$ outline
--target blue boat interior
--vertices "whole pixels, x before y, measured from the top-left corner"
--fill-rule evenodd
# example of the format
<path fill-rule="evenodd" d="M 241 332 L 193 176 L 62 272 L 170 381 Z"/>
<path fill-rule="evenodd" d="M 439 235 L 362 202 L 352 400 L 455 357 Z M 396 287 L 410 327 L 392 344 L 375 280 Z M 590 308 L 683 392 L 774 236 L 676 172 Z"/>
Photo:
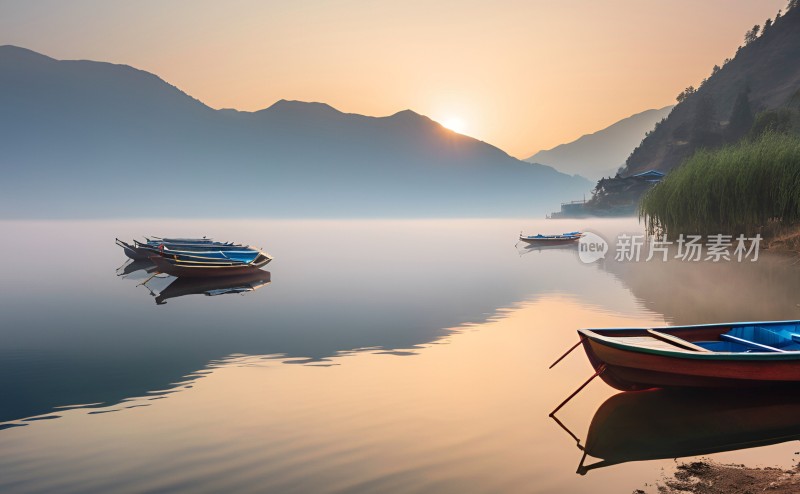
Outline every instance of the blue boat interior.
<path fill-rule="evenodd" d="M 240 250 L 238 251 L 208 251 L 188 252 L 174 251 L 174 252 L 179 258 L 191 260 L 200 259 L 210 259 L 229 260 L 247 263 L 253 262 L 258 256 L 260 252 L 253 250 Z M 166 251 L 168 255 L 174 253 L 172 251 Z"/>
<path fill-rule="evenodd" d="M 581 232 L 575 231 L 577 232 L 569 232 L 558 235 L 559 234 L 541 235 L 543 234 L 531 235 L 527 236 L 526 238 L 533 239 L 560 239 L 573 238 L 579 235 Z"/>
<path fill-rule="evenodd" d="M 721 334 L 719 341 L 701 341 L 692 343 L 715 352 L 777 352 L 800 351 L 800 325 L 793 323 L 781 325 L 751 325 L 735 326 L 725 333 Z"/>

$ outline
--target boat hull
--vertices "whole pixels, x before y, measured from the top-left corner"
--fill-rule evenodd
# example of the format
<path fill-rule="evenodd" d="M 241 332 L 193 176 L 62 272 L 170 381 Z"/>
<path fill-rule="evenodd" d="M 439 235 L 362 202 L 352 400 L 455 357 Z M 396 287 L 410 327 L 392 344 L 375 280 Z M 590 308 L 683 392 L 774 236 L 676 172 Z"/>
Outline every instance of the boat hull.
<path fill-rule="evenodd" d="M 198 278 L 239 276 L 257 272 L 262 267 L 269 262 L 271 258 L 261 255 L 252 263 L 248 264 L 236 263 L 213 262 L 192 264 L 168 259 L 154 254 L 150 258 L 160 271 L 167 274 L 178 277 L 187 277 Z"/>
<path fill-rule="evenodd" d="M 531 235 L 524 235 L 520 234 L 519 240 L 531 245 L 554 245 L 577 244 L 578 240 L 584 235 L 582 232 L 576 231 L 561 234 L 541 235 L 543 234 Z"/>
<path fill-rule="evenodd" d="M 532 239 L 521 237 L 520 240 L 527 243 L 531 245 L 543 246 L 552 245 L 560 245 L 575 244 L 578 239 Z"/>
<path fill-rule="evenodd" d="M 800 352 L 789 352 L 775 355 L 761 353 L 739 354 L 701 353 L 682 351 L 665 352 L 645 351 L 635 348 L 627 348 L 593 335 L 590 331 L 581 331 L 583 348 L 592 365 L 607 384 L 622 391 L 632 391 L 656 388 L 710 388 L 775 386 L 800 383 Z"/>
<path fill-rule="evenodd" d="M 117 245 L 121 247 L 126 256 L 131 259 L 137 261 L 147 260 L 153 254 L 146 250 L 127 243 L 119 239 L 115 239 Z"/>

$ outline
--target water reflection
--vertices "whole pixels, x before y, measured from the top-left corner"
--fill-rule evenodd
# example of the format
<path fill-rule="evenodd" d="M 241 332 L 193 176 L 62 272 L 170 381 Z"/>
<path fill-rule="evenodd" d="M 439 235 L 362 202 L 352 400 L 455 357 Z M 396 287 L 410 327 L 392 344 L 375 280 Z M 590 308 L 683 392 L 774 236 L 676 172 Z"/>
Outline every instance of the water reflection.
<path fill-rule="evenodd" d="M 693 262 L 670 259 L 665 262 L 658 260 L 647 262 L 615 262 L 612 256 L 597 264 L 599 268 L 612 274 L 623 282 L 647 309 L 662 314 L 670 324 L 681 325 L 736 321 L 769 320 L 787 320 L 800 318 L 800 299 L 796 296 L 800 291 L 800 264 L 797 257 L 763 252 L 757 262 Z"/>
<path fill-rule="evenodd" d="M 175 277 L 159 273 L 155 264 L 148 260 L 130 260 L 117 269 L 117 276 L 127 277 L 141 271 L 146 274 L 153 274 L 136 286 L 144 286 L 155 299 L 157 305 L 166 304 L 168 299 L 189 295 L 198 294 L 209 296 L 215 296 L 229 294 L 241 294 L 251 292 L 263 287 L 271 282 L 271 272 L 255 269 L 229 276 L 206 278 L 187 278 Z"/>
<path fill-rule="evenodd" d="M 577 473 L 584 474 L 591 470 L 627 462 L 704 455 L 774 444 L 800 439 L 800 395 L 785 389 L 765 390 L 689 391 L 659 390 L 620 393 L 608 398 L 595 412 L 588 431 L 583 455 Z M 601 460 L 593 463 L 588 462 L 587 455 Z"/>
<path fill-rule="evenodd" d="M 532 253 L 545 253 L 548 251 L 570 251 L 575 253 L 576 261 L 578 258 L 577 254 L 578 252 L 578 243 L 574 242 L 566 244 L 548 245 L 532 244 L 520 241 L 515 246 L 520 257 Z"/>
<path fill-rule="evenodd" d="M 255 270 L 251 272 L 228 277 L 207 278 L 176 278 L 164 289 L 157 293 L 150 291 L 158 305 L 166 304 L 168 299 L 195 294 L 202 294 L 208 296 L 215 296 L 229 294 L 241 294 L 251 292 L 263 287 L 271 282 L 271 275 L 269 271 Z"/>
<path fill-rule="evenodd" d="M 153 273 L 157 271 L 156 265 L 149 260 L 136 260 L 128 259 L 125 263 L 116 270 L 117 276 L 124 278 L 140 271 L 147 273 Z"/>

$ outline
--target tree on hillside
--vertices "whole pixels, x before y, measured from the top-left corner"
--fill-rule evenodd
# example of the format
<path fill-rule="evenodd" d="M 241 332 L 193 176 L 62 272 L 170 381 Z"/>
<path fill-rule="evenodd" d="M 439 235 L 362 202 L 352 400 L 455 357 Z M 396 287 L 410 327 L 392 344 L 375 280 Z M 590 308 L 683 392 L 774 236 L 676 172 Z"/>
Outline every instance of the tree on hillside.
<path fill-rule="evenodd" d="M 745 34 L 745 46 L 755 41 L 758 37 L 761 27 L 757 24 L 750 30 Z M 793 1 L 799 1 L 795 0 Z"/>
<path fill-rule="evenodd" d="M 770 29 L 773 23 L 773 22 L 770 17 L 765 22 L 763 29 L 763 33 L 766 33 L 767 30 Z"/>
<path fill-rule="evenodd" d="M 718 65 L 714 65 L 713 69 L 712 70 L 712 76 L 716 75 L 721 69 L 722 68 Z"/>
<path fill-rule="evenodd" d="M 798 3 L 800 3 L 800 0 L 789 0 L 786 10 L 788 11 L 796 7 L 797 7 Z"/>
<path fill-rule="evenodd" d="M 677 96 L 676 99 L 679 103 L 683 102 L 687 97 L 696 92 L 696 89 L 692 86 L 691 85 L 688 87 Z"/>
<path fill-rule="evenodd" d="M 737 141 L 747 134 L 754 122 L 754 117 L 749 99 L 750 87 L 745 87 L 739 93 L 734 103 L 732 111 L 726 131 L 726 138 L 729 142 L 733 142 Z"/>

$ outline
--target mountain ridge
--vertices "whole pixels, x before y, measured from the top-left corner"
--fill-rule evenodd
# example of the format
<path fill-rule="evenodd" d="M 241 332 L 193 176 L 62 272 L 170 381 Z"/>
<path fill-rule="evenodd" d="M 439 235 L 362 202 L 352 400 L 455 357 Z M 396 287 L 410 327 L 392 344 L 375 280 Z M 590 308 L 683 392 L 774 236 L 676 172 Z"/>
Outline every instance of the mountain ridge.
<path fill-rule="evenodd" d="M 690 86 L 678 96 L 679 102 L 666 120 L 653 131 L 634 151 L 626 162 L 624 174 L 632 174 L 652 168 L 665 172 L 679 165 L 696 150 L 702 148 L 712 149 L 737 140 L 750 129 L 745 123 L 740 130 L 729 127 L 738 100 L 743 102 L 739 107 L 753 115 L 789 107 L 800 89 L 800 24 L 800 9 L 790 5 L 790 9 L 764 29 L 758 37 L 758 31 L 747 33 L 745 45 L 739 47 L 735 56 L 713 69 L 711 75 L 696 88 Z"/>
<path fill-rule="evenodd" d="M 585 134 L 574 140 L 554 147 L 550 149 L 542 150 L 525 159 L 528 162 L 545 164 L 551 166 L 564 173 L 577 174 L 595 181 L 605 176 L 614 176 L 619 168 L 624 165 L 626 159 L 634 149 L 654 127 L 656 123 L 666 117 L 674 106 L 670 105 L 662 108 L 645 110 L 629 116 L 593 133 Z"/>
<path fill-rule="evenodd" d="M 0 217 L 62 217 L 243 215 L 296 217 L 359 216 L 524 216 L 544 213 L 563 197 L 581 194 L 591 186 L 587 181 L 559 173 L 551 167 L 520 162 L 495 146 L 451 131 L 426 116 L 407 109 L 381 118 L 345 113 L 325 103 L 281 100 L 255 113 L 213 109 L 154 74 L 124 65 L 90 61 L 60 61 L 23 48 L 0 47 L 0 162 L 8 179 L 0 183 Z M 215 201 L 200 201 L 197 197 L 214 197 Z M 120 200 L 128 195 L 136 201 Z"/>

